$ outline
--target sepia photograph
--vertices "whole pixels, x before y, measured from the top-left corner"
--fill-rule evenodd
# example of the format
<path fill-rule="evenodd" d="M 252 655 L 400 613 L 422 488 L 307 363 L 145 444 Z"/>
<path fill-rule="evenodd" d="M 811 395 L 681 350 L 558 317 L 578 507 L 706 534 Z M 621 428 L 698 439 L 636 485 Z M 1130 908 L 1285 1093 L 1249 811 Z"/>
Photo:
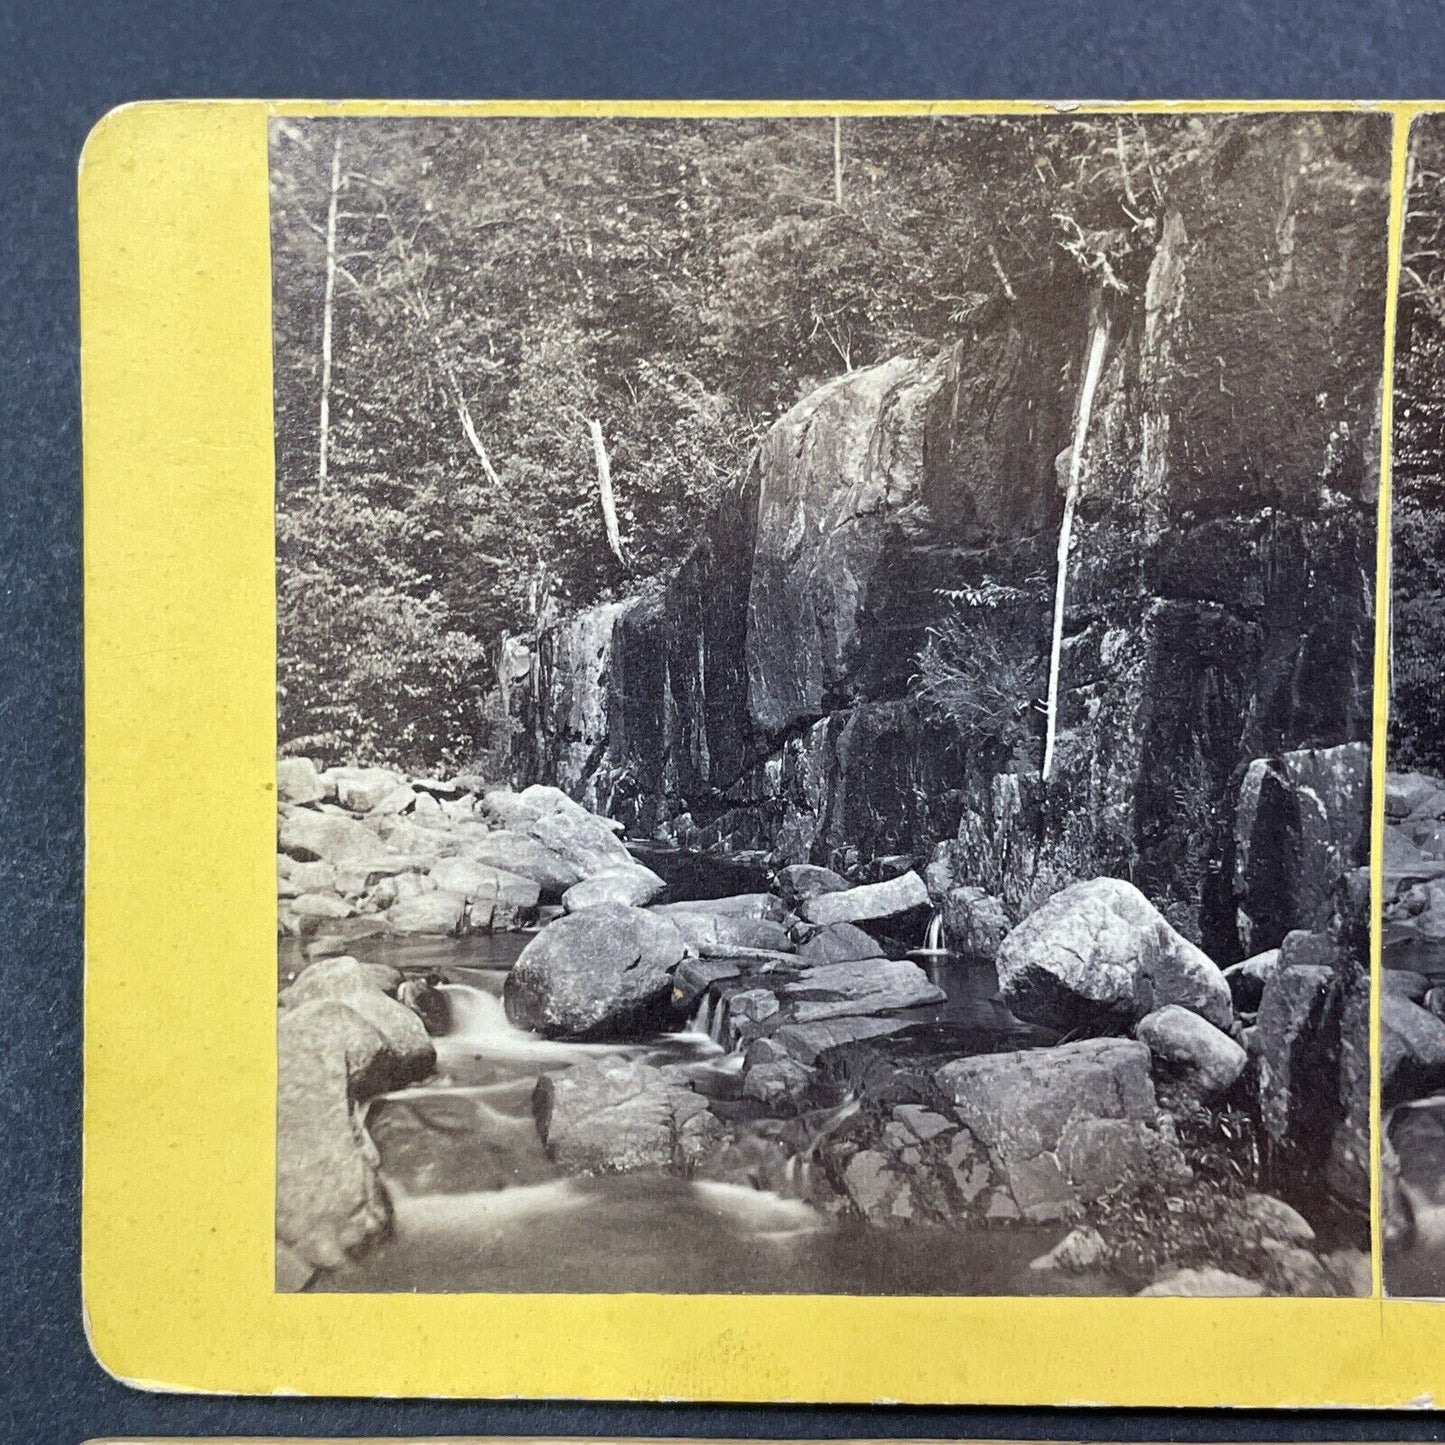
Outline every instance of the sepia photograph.
<path fill-rule="evenodd" d="M 1395 348 L 1391 512 L 1392 585 L 1390 722 L 1383 861 L 1380 1064 L 1382 1095 L 1382 1211 L 1385 1291 L 1394 1296 L 1445 1297 L 1445 127 L 1439 114 L 1424 114 L 1411 122 Z"/>
<path fill-rule="evenodd" d="M 1370 771 L 1391 141 L 1388 114 L 1254 113 L 272 118 L 270 144 L 276 466 L 277 1290 L 881 1295 L 1352 1296 L 1370 1293 Z M 1383 1000 L 1392 1261 L 1406 1293 L 1445 1284 L 1445 963 L 1430 907 L 1445 884 L 1445 515 L 1436 375 L 1445 357 L 1445 135 L 1417 121 L 1396 403 L 1395 638 Z"/>

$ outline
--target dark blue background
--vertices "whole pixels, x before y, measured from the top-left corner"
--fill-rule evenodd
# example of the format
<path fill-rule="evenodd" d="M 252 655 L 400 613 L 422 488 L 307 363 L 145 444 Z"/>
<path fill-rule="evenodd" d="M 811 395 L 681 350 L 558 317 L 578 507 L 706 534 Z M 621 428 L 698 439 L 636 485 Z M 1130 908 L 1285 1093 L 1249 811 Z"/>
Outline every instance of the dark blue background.
<path fill-rule="evenodd" d="M 90 1434 L 669 1434 L 994 1436 L 1088 1438 L 1441 1438 L 1432 1418 L 839 1410 L 222 1400 L 141 1395 L 112 1382 L 90 1360 L 80 1322 L 78 1263 L 82 832 L 80 479 L 74 212 L 75 159 L 94 119 L 121 101 L 170 96 L 361 97 L 1412 97 L 1445 95 L 1445 9 L 1426 0 L 1137 3 L 947 0 L 737 0 L 730 4 L 619 0 L 608 3 L 280 3 L 82 3 L 0 0 L 0 595 L 4 597 L 0 655 L 0 1096 L 4 1171 L 0 1183 L 0 1439 L 75 1442 Z M 172 899 L 154 899 L 157 928 L 183 926 Z M 1179 1368 L 1187 1371 L 1194 1342 L 1179 1339 Z"/>

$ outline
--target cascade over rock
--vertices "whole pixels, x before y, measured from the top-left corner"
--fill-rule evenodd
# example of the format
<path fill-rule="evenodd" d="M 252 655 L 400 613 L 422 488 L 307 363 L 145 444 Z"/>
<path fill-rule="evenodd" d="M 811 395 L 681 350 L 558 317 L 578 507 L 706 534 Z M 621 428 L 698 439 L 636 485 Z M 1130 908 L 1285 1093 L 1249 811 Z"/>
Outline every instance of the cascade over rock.
<path fill-rule="evenodd" d="M 516 781 L 547 781 L 641 834 L 692 847 L 768 851 L 779 864 L 810 862 L 850 876 L 871 859 L 908 854 L 921 867 L 940 839 L 952 839 L 955 878 L 986 891 L 1015 919 L 1068 883 L 1105 874 L 1129 877 L 1185 935 L 1223 965 L 1273 946 L 1284 929 L 1321 926 L 1307 874 L 1318 855 L 1334 870 L 1355 864 L 1356 762 L 1337 746 L 1367 738 L 1372 675 L 1376 384 L 1382 343 L 1376 294 L 1364 281 L 1327 295 L 1308 276 L 1362 276 L 1378 263 L 1377 206 L 1346 206 L 1323 171 L 1297 183 L 1299 157 L 1264 140 L 1244 142 L 1229 183 L 1272 198 L 1269 225 L 1289 230 L 1289 257 L 1262 296 L 1247 232 L 1206 203 L 1167 215 L 1127 292 L 1109 297 L 1108 339 L 1081 458 L 1064 609 L 1056 750 L 1047 784 L 1039 776 L 1055 558 L 1063 506 L 1057 462 L 1069 448 L 1091 331 L 1092 284 L 1054 275 L 1045 293 L 979 311 L 955 344 L 935 355 L 895 357 L 826 382 L 775 423 L 685 561 L 658 591 L 581 610 L 543 630 L 525 667 L 509 646 L 507 683 Z M 918 657 L 932 629 L 951 619 L 1000 659 L 1017 692 L 1015 734 L 982 738 L 918 693 Z M 1265 917 L 1255 861 L 1265 834 L 1319 781 L 1349 817 L 1297 821 L 1299 871 L 1290 918 Z M 1257 345 L 1281 306 L 1293 319 L 1290 375 L 1259 375 Z"/>

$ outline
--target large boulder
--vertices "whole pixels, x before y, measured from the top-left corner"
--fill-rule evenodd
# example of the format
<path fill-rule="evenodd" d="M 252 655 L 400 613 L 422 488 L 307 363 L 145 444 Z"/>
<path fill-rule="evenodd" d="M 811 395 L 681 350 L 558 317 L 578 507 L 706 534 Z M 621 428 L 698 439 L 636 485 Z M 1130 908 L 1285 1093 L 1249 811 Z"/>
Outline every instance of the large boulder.
<path fill-rule="evenodd" d="M 525 830 L 543 816 L 553 813 L 586 814 L 587 810 L 561 789 L 550 784 L 533 784 L 518 792 L 505 788 L 484 789 L 477 805 L 482 814 L 500 828 Z"/>
<path fill-rule="evenodd" d="M 969 885 L 959 885 L 950 888 L 944 896 L 942 904 L 945 937 L 948 945 L 954 952 L 972 960 L 993 962 L 1004 939 L 1011 929 L 1012 925 L 1001 901 L 981 888 Z"/>
<path fill-rule="evenodd" d="M 665 916 L 684 936 L 694 949 L 722 950 L 730 947 L 790 954 L 794 949 L 793 939 L 782 925 L 769 919 L 751 917 L 743 914 L 712 913 L 681 910 L 667 912 Z M 871 951 L 877 953 L 876 943 Z"/>
<path fill-rule="evenodd" d="M 1160 1127 L 1147 1046 L 1130 1039 L 1092 1039 L 1050 1048 L 954 1060 L 937 1071 L 936 1082 L 960 1118 L 985 1149 L 1026 1220 L 1041 1221 L 1061 1218 L 1078 1203 L 1107 1191 L 1152 1179 L 1187 1177 L 1187 1168 L 1172 1133 Z"/>
<path fill-rule="evenodd" d="M 812 1066 L 825 1051 L 865 1039 L 873 1039 L 900 1032 L 910 1026 L 908 1019 L 896 1016 L 887 1017 L 850 1015 L 830 1019 L 784 1024 L 767 1040 L 758 1041 L 773 1046 L 801 1065 Z M 745 1074 L 753 1067 L 753 1045 L 745 1059 Z"/>
<path fill-rule="evenodd" d="M 357 912 L 351 905 L 331 893 L 304 893 L 293 897 L 290 905 L 292 912 L 299 918 L 307 918 L 333 920 L 347 918 Z"/>
<path fill-rule="evenodd" d="M 1193 1012 L 1175 1005 L 1168 1005 L 1145 1016 L 1136 1027 L 1136 1037 L 1148 1047 L 1155 1060 L 1155 1077 L 1161 1086 L 1179 1087 L 1205 1102 L 1213 1102 L 1229 1091 L 1244 1071 L 1247 1061 L 1246 1051 L 1240 1044 Z"/>
<path fill-rule="evenodd" d="M 1387 773 L 1385 804 L 1385 814 L 1388 819 L 1397 821 L 1412 817 L 1439 819 L 1445 818 L 1445 781 L 1421 772 Z"/>
<path fill-rule="evenodd" d="M 570 810 L 557 810 L 543 815 L 529 826 L 528 833 L 551 852 L 576 870 L 579 881 L 613 869 L 634 866 L 631 855 L 606 820 L 575 806 Z"/>
<path fill-rule="evenodd" d="M 514 908 L 534 908 L 539 900 L 539 884 L 533 879 L 479 862 L 469 857 L 446 857 L 438 860 L 430 869 L 429 876 L 435 887 L 472 899 L 501 903 Z"/>
<path fill-rule="evenodd" d="M 543 894 L 557 899 L 586 875 L 574 863 L 527 834 L 505 829 L 487 833 L 479 828 L 467 828 L 458 833 L 458 850 L 468 859 L 535 882 Z"/>
<path fill-rule="evenodd" d="M 840 890 L 818 893 L 800 903 L 797 911 L 806 922 L 822 925 L 885 919 L 929 904 L 928 890 L 922 878 L 913 870 L 900 876 L 878 883 Z"/>
<path fill-rule="evenodd" d="M 565 1168 L 578 1173 L 604 1173 L 656 1169 L 688 1173 L 719 1143 L 724 1130 L 709 1110 L 705 1099 L 691 1090 L 668 1082 L 658 1068 L 636 1061 L 612 1058 L 582 1062 L 562 1072 L 540 1077 L 533 1098 L 537 1128 L 550 1157 Z"/>
<path fill-rule="evenodd" d="M 1171 1003 L 1191 1010 L 1219 1028 L 1228 1030 L 1234 1018 L 1229 988 L 1219 968 L 1198 948 L 1176 932 L 1137 888 L 1119 879 L 1101 878 L 1071 885 L 1049 899 L 1010 932 L 999 947 L 996 962 L 1001 993 L 1010 1010 L 1020 1018 L 1058 1029 L 1108 1031 L 1135 1023 L 1146 1014 Z"/>
<path fill-rule="evenodd" d="M 780 921 L 785 915 L 785 910 L 777 897 L 764 891 L 706 899 L 701 899 L 654 905 L 652 912 L 665 916 L 671 916 L 678 913 L 705 913 L 716 916 L 741 917 L 763 920 Z"/>
<path fill-rule="evenodd" d="M 388 925 L 398 933 L 450 936 L 462 933 L 466 926 L 468 904 L 465 895 L 442 889 L 432 890 L 401 898 L 387 909 L 384 916 Z"/>
<path fill-rule="evenodd" d="M 358 866 L 387 855 L 388 850 L 372 831 L 356 820 L 338 813 L 299 808 L 281 814 L 278 829 L 278 850 L 299 861 L 323 861 L 338 865 Z"/>
<path fill-rule="evenodd" d="M 376 1150 L 360 1125 L 355 1106 L 386 1083 L 389 1066 L 387 1045 L 380 1032 L 347 1004 L 323 998 L 282 1011 L 278 1026 L 276 1229 L 278 1239 L 311 1267 L 332 1268 L 389 1226 L 390 1204 L 378 1175 Z"/>
<path fill-rule="evenodd" d="M 504 998 L 507 1016 L 514 1025 L 554 1037 L 613 1037 L 655 1025 L 672 993 L 672 972 L 689 952 L 684 937 L 669 921 L 650 912 L 619 904 L 606 904 L 562 917 L 538 933 L 522 952 L 506 980 Z"/>
<path fill-rule="evenodd" d="M 424 1078 L 435 1066 L 435 1051 L 419 1014 L 393 998 L 401 982 L 397 972 L 382 965 L 365 964 L 345 955 L 311 962 L 278 998 L 284 1011 L 319 999 L 344 1003 L 376 1029 L 386 1046 L 385 1065 L 389 1072 L 383 1087 L 389 1088 Z"/>
<path fill-rule="evenodd" d="M 1258 1281 L 1229 1272 L 1217 1267 L 1210 1266 L 1173 1269 L 1150 1285 L 1138 1291 L 1138 1297 L 1158 1297 L 1165 1296 L 1214 1298 L 1225 1297 L 1259 1297 L 1267 1293 L 1264 1285 Z"/>
<path fill-rule="evenodd" d="M 1403 1098 L 1419 1097 L 1445 1087 L 1445 1022 L 1423 1007 L 1396 993 L 1386 990 L 1380 1000 L 1380 1067 L 1382 1092 L 1387 1105 Z"/>
<path fill-rule="evenodd" d="M 1280 1190 L 1307 1208 L 1319 1201 L 1321 1188 L 1326 1184 L 1331 1151 L 1348 1146 L 1350 1154 L 1359 1154 L 1359 1143 L 1336 1137 L 1355 1110 L 1351 1106 L 1360 1082 L 1354 1081 L 1345 1099 L 1345 1057 L 1365 1056 L 1364 1047 L 1345 1049 L 1342 1028 L 1347 994 L 1334 968 L 1322 963 L 1279 967 L 1266 984 L 1248 1049 L 1254 1060 L 1260 1122 Z M 1368 976 L 1362 988 L 1347 991 L 1368 1004 Z"/>
<path fill-rule="evenodd" d="M 789 907 L 795 908 L 800 904 L 821 894 L 845 890 L 850 886 L 847 880 L 832 870 L 815 865 L 801 863 L 784 866 L 777 874 L 777 885 L 780 896 Z"/>
<path fill-rule="evenodd" d="M 400 775 L 388 769 L 359 767 L 337 767 L 328 770 L 327 777 L 329 783 L 335 787 L 337 800 L 341 806 L 354 813 L 369 813 L 385 802 L 393 805 L 386 807 L 388 812 L 399 812 L 404 801 L 410 803 L 410 787 Z"/>
<path fill-rule="evenodd" d="M 1323 930 L 1332 915 L 1334 891 L 1342 876 L 1363 863 L 1367 847 L 1370 787 L 1369 747 L 1360 741 L 1324 749 L 1303 749 L 1255 760 L 1246 768 L 1236 808 L 1234 835 L 1234 886 L 1246 950 L 1257 953 L 1276 947 L 1290 930 Z"/>
<path fill-rule="evenodd" d="M 303 805 L 322 801 L 327 795 L 327 789 L 311 759 L 303 757 L 278 759 L 276 767 L 277 802 Z"/>
<path fill-rule="evenodd" d="M 870 935 L 853 924 L 839 923 L 822 928 L 802 942 L 797 949 L 799 961 L 809 964 L 844 963 L 876 957 L 879 950 L 878 942 Z"/>
<path fill-rule="evenodd" d="M 278 857 L 278 873 L 282 887 L 282 896 L 294 897 L 308 893 L 322 893 L 336 890 L 339 878 L 338 870 L 334 864 L 319 861 L 298 862 L 281 853 Z"/>
<path fill-rule="evenodd" d="M 563 907 L 569 912 L 575 912 L 605 903 L 641 907 L 650 903 L 666 889 L 665 881 L 649 868 L 634 862 L 607 869 L 583 880 L 569 888 L 562 897 Z"/>
<path fill-rule="evenodd" d="M 278 1001 L 282 1007 L 289 1007 L 321 998 L 345 997 L 355 986 L 364 985 L 391 997 L 395 997 L 403 980 L 402 973 L 388 965 L 361 961 L 349 955 L 339 955 L 308 963 L 292 983 L 280 993 Z"/>

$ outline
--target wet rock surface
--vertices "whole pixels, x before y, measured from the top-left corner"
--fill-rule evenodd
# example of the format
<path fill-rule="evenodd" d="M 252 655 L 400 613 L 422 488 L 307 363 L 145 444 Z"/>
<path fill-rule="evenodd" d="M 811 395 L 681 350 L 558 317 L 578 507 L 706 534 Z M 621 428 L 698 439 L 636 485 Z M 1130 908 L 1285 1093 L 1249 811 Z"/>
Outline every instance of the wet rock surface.
<path fill-rule="evenodd" d="M 1382 913 L 1384 988 L 1380 1003 L 1380 1069 L 1383 1100 L 1382 1189 L 1386 1292 L 1398 1296 L 1445 1294 L 1445 1020 L 1445 780 L 1421 772 L 1391 773 L 1386 781 Z"/>
<path fill-rule="evenodd" d="M 657 1023 L 671 997 L 673 971 L 689 952 L 684 935 L 667 919 L 623 904 L 606 903 L 558 918 L 526 946 L 507 978 L 505 1000 L 508 1017 L 516 1025 L 550 1037 L 613 1037 Z"/>
<path fill-rule="evenodd" d="M 724 1134 L 721 1123 L 708 1109 L 707 1101 L 692 1090 L 668 1083 L 659 1069 L 637 1062 L 611 1060 L 595 1063 L 584 1061 L 559 1074 L 543 1074 L 533 1098 L 538 1130 L 550 1157 L 570 1169 L 583 1173 L 617 1172 L 650 1168 L 686 1172 L 695 1167 Z"/>
<path fill-rule="evenodd" d="M 393 972 L 343 957 L 313 963 L 281 997 L 277 1037 L 278 1061 L 276 1227 L 278 1244 L 278 1285 L 303 1280 L 309 1270 L 334 1267 L 387 1229 L 391 1216 L 389 1199 L 378 1175 L 376 1150 L 362 1127 L 357 1110 L 371 1095 L 424 1078 L 435 1064 L 435 1052 L 419 1016 L 393 998 L 399 983 Z"/>

